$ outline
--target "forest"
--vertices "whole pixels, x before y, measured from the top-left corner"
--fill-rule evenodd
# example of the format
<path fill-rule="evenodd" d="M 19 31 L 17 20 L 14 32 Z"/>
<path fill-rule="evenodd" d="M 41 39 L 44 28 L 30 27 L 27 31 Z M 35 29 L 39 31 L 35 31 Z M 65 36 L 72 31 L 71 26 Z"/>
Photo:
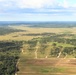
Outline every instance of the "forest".
<path fill-rule="evenodd" d="M 31 31 L 30 32 L 31 28 L 28 29 L 27 27 L 24 26 L 21 28 L 25 28 L 24 27 L 26 28 L 22 30 L 23 29 L 17 29 L 11 28 L 7 26 L 8 27 L 0 27 L 0 37 L 3 36 L 5 36 L 3 37 L 5 40 L 0 40 L 0 75 L 14 75 L 16 74 L 21 75 L 21 73 L 26 71 L 27 72 L 32 72 L 32 70 L 37 73 L 38 71 L 39 73 L 40 71 L 41 75 L 45 75 L 42 73 L 47 73 L 46 74 L 53 72 L 51 73 L 58 72 L 63 72 L 64 74 L 64 67 L 60 66 L 59 68 L 57 64 L 58 63 L 62 62 L 61 61 L 65 62 L 65 59 L 66 61 L 65 66 L 67 62 L 67 60 L 68 60 L 70 60 L 69 61 L 68 62 L 73 65 L 72 68 L 75 64 L 75 60 L 72 60 L 74 61 L 68 59 L 74 59 L 76 58 L 76 34 L 71 31 L 71 33 L 69 29 L 65 31 L 61 31 L 60 33 L 55 33 L 56 31 L 56 27 L 55 30 L 54 28 L 55 32 L 45 32 L 47 31 L 41 32 L 41 33 L 35 30 L 36 31 L 35 33 Z M 26 40 L 27 37 L 25 36 L 32 37 L 32 36 L 34 37 L 28 40 Z M 11 36 L 11 38 L 14 38 L 12 39 L 7 39 Z M 7 40 L 6 41 L 5 37 L 6 34 L 7 36 L 6 35 Z M 52 68 L 52 62 L 54 66 Z M 49 69 L 48 65 L 51 65 Z M 68 68 L 69 72 L 70 72 L 69 66 Z M 33 27 L 32 31 L 34 29 Z M 8 35 L 10 36 L 7 35 L 10 34 L 12 35 Z M 18 32 L 16 33 L 13 32 Z M 27 75 L 28 75 L 28 73 L 26 74 Z M 14 33 L 12 34 L 10 33 Z M 23 39 L 24 37 L 24 41 Z M 27 28 L 27 31 L 26 29 Z M 19 37 L 16 37 L 17 36 Z M 19 38 L 21 39 L 18 39 Z M 71 62 L 73 63 L 70 63 Z M 35 66 L 32 66 L 33 65 Z M 48 66 L 45 66 L 46 65 Z M 42 66 L 44 67 L 41 67 Z M 25 75 L 25 72 L 24 74 Z"/>
<path fill-rule="evenodd" d="M 75 38 L 73 39 L 69 38 L 65 38 L 65 36 L 72 37 L 75 35 L 73 34 L 67 34 L 69 35 L 65 34 L 56 34 L 50 33 L 49 36 L 42 36 L 44 37 L 38 38 L 34 38 L 31 40 L 24 42 L 24 47 L 23 45 L 24 50 L 24 54 L 25 52 L 28 57 L 29 55 L 29 59 L 30 57 L 34 58 L 36 50 L 37 50 L 37 54 L 39 58 L 46 58 L 44 57 L 48 56 L 48 58 L 54 58 L 52 57 L 57 58 L 57 57 L 60 58 L 66 58 L 64 57 L 69 58 L 76 58 L 76 39 Z M 45 34 L 47 35 L 49 33 Z M 37 49 L 35 48 L 38 47 Z"/>
<path fill-rule="evenodd" d="M 9 34 L 15 32 L 23 32 L 25 30 L 20 30 L 11 28 L 9 27 L 5 27 L 1 26 L 0 29 L 0 35 L 4 35 Z"/>
<path fill-rule="evenodd" d="M 20 50 L 22 43 L 21 42 L 13 41 L 0 41 L 0 75 L 15 75 L 15 72 L 18 71 L 18 67 L 16 66 L 19 58 L 21 50 L 20 52 Z"/>

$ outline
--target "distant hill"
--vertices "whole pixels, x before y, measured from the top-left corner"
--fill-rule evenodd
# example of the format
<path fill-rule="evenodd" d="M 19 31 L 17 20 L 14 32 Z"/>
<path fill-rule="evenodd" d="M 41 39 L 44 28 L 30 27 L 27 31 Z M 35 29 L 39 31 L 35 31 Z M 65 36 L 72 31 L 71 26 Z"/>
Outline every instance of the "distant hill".
<path fill-rule="evenodd" d="M 4 26 L 13 25 L 26 25 L 30 27 L 40 27 L 53 28 L 67 28 L 76 27 L 76 22 L 70 22 L 72 21 L 64 22 L 31 22 L 19 21 L 0 21 L 0 26 Z"/>

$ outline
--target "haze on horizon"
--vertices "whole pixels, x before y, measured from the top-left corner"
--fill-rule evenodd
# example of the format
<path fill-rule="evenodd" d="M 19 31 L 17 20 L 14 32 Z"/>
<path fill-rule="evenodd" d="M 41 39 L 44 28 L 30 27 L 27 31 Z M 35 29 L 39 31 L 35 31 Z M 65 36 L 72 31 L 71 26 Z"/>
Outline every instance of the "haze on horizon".
<path fill-rule="evenodd" d="M 0 0 L 0 21 L 76 21 L 76 0 Z"/>

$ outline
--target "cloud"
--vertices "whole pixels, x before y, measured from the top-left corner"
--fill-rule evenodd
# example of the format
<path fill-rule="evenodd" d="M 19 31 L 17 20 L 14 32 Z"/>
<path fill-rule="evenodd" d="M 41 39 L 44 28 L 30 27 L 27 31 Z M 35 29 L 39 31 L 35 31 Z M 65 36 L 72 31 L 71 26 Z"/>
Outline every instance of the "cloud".
<path fill-rule="evenodd" d="M 36 9 L 40 8 L 38 9 L 42 8 L 55 7 L 56 4 L 57 6 L 57 0 L 0 0 L 0 6 L 4 6 L 3 7 L 6 5 L 9 6 L 13 6 L 21 8 L 38 8 Z"/>
<path fill-rule="evenodd" d="M 63 7 L 65 8 L 69 8 L 69 6 L 68 1 L 64 0 L 63 5 L 64 3 Z"/>
<path fill-rule="evenodd" d="M 75 9 L 76 5 L 76 4 L 71 5 L 73 4 L 69 4 L 69 0 L 0 0 L 0 12 L 3 13 L 1 12 L 6 13 L 23 13 L 36 14 L 34 13 L 39 14 L 59 14 L 57 15 L 62 14 L 68 14 L 75 13 L 76 11 L 76 7 Z"/>
<path fill-rule="evenodd" d="M 14 5 L 15 6 L 22 8 L 37 8 L 50 7 L 54 7 L 61 6 L 65 8 L 68 8 L 70 6 L 69 2 L 70 4 L 70 0 L 0 0 L 0 7 L 2 2 L 2 4 L 5 4 L 9 5 L 10 2 L 11 5 L 11 7 L 13 3 Z M 74 5 L 72 4 L 71 4 L 72 7 Z M 75 5 L 76 5 L 76 3 L 73 4 Z"/>
<path fill-rule="evenodd" d="M 60 8 L 58 7 L 69 8 L 70 7 L 69 2 L 68 0 L 0 0 L 0 8 L 3 7 L 7 8 L 5 7 L 7 7 L 8 10 L 8 7 L 14 8 L 12 7 L 17 8 L 22 8 L 20 9 L 29 8 L 35 9 L 48 8 Z M 72 5 L 71 6 L 71 7 L 76 5 L 76 4 Z"/>
<path fill-rule="evenodd" d="M 69 8 L 69 4 L 67 0 L 62 0 L 64 1 L 59 4 L 59 5 L 63 7 L 64 8 Z"/>
<path fill-rule="evenodd" d="M 0 2 L 3 2 L 5 0 L 0 0 Z"/>
<path fill-rule="evenodd" d="M 18 0 L 17 3 L 17 5 L 21 8 L 41 8 L 51 6 L 53 6 L 56 1 L 57 0 Z"/>

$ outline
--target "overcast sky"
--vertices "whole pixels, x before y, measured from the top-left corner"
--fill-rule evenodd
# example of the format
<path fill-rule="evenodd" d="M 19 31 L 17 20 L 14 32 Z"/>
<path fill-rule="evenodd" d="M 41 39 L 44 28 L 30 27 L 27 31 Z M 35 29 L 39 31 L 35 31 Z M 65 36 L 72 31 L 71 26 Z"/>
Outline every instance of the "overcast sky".
<path fill-rule="evenodd" d="M 0 0 L 0 21 L 76 21 L 76 0 Z"/>

